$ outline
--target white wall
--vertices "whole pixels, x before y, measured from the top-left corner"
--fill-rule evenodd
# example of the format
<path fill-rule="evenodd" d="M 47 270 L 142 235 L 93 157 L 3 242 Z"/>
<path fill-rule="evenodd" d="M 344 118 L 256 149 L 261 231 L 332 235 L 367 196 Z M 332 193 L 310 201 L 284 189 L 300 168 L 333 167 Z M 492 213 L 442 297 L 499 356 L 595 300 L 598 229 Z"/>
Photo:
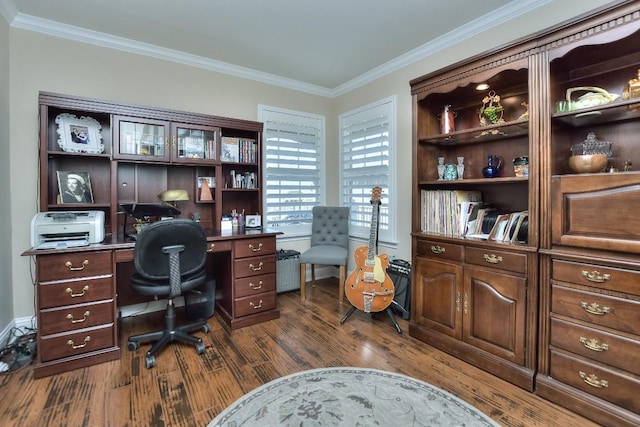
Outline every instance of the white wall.
<path fill-rule="evenodd" d="M 33 292 L 30 259 L 19 255 L 28 248 L 30 219 L 38 210 L 37 178 L 38 164 L 38 91 L 46 91 L 253 120 L 257 120 L 257 104 L 265 104 L 327 116 L 327 159 L 337 159 L 337 118 L 339 114 L 391 95 L 397 95 L 398 177 L 398 236 L 400 243 L 396 250 L 380 250 L 404 259 L 410 259 L 410 193 L 411 113 L 410 80 L 463 59 L 543 29 L 606 3 L 601 0 L 553 0 L 526 16 L 451 47 L 335 99 L 320 97 L 169 62 L 52 37 L 17 29 L 7 30 L 5 22 L 0 23 L 0 60 L 11 58 L 9 69 L 9 115 L 11 150 L 7 148 L 6 97 L 0 103 L 0 166 L 2 178 L 12 177 L 8 187 L 4 178 L 0 187 L 3 203 L 0 209 L 4 218 L 0 227 L 2 270 L 0 274 L 0 329 L 7 324 L 5 301 L 11 299 L 12 314 L 9 318 L 32 316 L 34 312 Z M 338 160 L 327 162 L 328 203 L 338 203 Z M 7 93 L 6 65 L 0 68 L 0 94 Z M 304 242 L 294 242 L 294 246 L 304 246 Z"/>

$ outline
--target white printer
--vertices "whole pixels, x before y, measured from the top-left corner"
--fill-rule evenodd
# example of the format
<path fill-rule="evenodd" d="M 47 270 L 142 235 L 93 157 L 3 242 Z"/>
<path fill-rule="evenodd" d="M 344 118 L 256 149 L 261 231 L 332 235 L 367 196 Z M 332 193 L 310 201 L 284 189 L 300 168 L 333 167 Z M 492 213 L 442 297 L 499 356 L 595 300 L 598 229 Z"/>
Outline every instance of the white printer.
<path fill-rule="evenodd" d="M 105 236 L 104 223 L 104 211 L 59 211 L 57 212 L 41 212 L 35 215 L 31 222 L 31 246 L 35 249 L 52 249 L 82 246 L 86 246 L 90 244 L 102 242 Z"/>

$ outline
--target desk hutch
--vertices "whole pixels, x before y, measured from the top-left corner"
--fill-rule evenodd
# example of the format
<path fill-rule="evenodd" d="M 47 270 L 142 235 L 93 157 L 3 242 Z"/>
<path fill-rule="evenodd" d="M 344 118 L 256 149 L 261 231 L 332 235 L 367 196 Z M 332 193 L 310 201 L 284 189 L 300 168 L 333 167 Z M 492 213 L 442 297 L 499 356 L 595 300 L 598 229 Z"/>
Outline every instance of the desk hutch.
<path fill-rule="evenodd" d="M 536 35 L 411 81 L 413 101 L 412 271 L 412 313 L 409 334 L 606 426 L 640 426 L 640 216 L 640 140 L 640 1 L 620 1 Z M 515 239 L 484 239 L 426 227 L 431 214 L 444 223 L 451 211 L 437 209 L 425 196 L 444 190 L 457 194 L 480 191 L 483 201 L 502 214 L 527 211 L 528 222 Z M 600 173 L 574 174 L 568 165 L 571 148 L 586 142 L 592 132 L 598 141 L 613 143 L 608 167 Z M 455 165 L 458 157 L 465 159 L 462 179 L 438 179 L 438 158 Z M 490 153 L 505 160 L 499 177 L 488 177 L 482 173 Z M 511 160 L 528 156 L 528 175 L 516 174 Z M 479 116 L 488 99 L 501 108 L 488 120 Z M 489 89 L 475 90 L 480 83 L 488 83 Z"/>
<path fill-rule="evenodd" d="M 42 92 L 39 97 L 40 134 L 39 167 L 40 211 L 100 210 L 105 212 L 105 240 L 99 244 L 65 249 L 27 250 L 22 255 L 34 256 L 36 264 L 37 356 L 33 376 L 39 377 L 120 358 L 118 331 L 118 307 L 140 301 L 129 290 L 128 280 L 134 269 L 132 264 L 134 241 L 127 236 L 134 230 L 125 229 L 125 216 L 120 205 L 136 203 L 159 203 L 158 195 L 168 189 L 186 190 L 190 200 L 177 202 L 183 217 L 198 218 L 208 235 L 209 268 L 217 280 L 216 295 L 216 316 L 227 329 L 235 329 L 279 317 L 276 302 L 276 231 L 240 229 L 224 232 L 220 230 L 221 217 L 234 210 L 248 214 L 262 214 L 262 189 L 261 157 L 262 123 Z M 61 203 L 60 192 L 66 183 L 58 183 L 58 172 L 80 172 L 88 174 L 93 197 L 93 203 Z M 220 160 L 224 142 L 238 146 L 238 151 Z M 88 134 L 89 141 L 72 139 L 70 133 L 76 130 Z M 204 178 L 210 183 L 210 198 L 198 185 Z"/>

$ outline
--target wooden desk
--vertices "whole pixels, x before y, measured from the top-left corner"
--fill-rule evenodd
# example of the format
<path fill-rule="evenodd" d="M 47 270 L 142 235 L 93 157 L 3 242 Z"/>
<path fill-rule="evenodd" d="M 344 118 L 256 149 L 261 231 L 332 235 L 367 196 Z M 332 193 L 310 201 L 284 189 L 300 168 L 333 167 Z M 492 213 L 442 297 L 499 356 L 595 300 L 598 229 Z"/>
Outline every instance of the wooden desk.
<path fill-rule="evenodd" d="M 36 257 L 37 353 L 33 374 L 36 378 L 76 369 L 110 360 L 120 359 L 118 327 L 118 307 L 135 302 L 135 296 L 130 290 L 128 282 L 133 266 L 134 240 L 108 237 L 103 243 L 77 248 L 50 250 L 27 250 L 22 255 Z M 280 317 L 276 302 L 276 236 L 279 232 L 267 230 L 246 230 L 222 234 L 216 230 L 206 230 L 209 256 L 207 269 L 216 280 L 216 317 L 229 331 Z"/>

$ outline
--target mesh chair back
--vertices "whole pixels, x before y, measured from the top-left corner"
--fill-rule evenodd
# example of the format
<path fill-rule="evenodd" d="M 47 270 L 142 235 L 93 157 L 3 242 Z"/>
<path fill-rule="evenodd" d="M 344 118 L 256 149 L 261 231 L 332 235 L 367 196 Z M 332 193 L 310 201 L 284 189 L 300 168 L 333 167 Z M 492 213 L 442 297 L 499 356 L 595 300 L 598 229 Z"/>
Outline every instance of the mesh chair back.
<path fill-rule="evenodd" d="M 184 276 L 192 274 L 204 268 L 206 257 L 206 236 L 200 224 L 188 219 L 169 219 L 155 222 L 143 228 L 139 235 L 135 245 L 134 262 L 138 274 L 148 280 L 164 280 L 169 281 L 169 254 L 163 252 L 163 247 L 175 245 L 184 245 L 184 250 L 179 255 L 180 275 Z"/>
<path fill-rule="evenodd" d="M 348 249 L 349 241 L 349 207 L 323 206 L 314 206 L 312 210 L 313 219 L 312 222 L 312 230 L 310 246 L 328 245 L 339 246 Z"/>

